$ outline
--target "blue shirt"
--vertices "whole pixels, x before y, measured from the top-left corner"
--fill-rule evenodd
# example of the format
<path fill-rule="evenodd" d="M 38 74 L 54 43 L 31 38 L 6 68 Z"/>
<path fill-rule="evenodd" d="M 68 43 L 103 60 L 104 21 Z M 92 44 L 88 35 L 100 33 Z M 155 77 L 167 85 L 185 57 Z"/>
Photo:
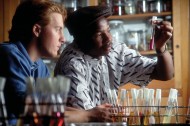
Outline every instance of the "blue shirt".
<path fill-rule="evenodd" d="M 4 43 L 0 44 L 0 76 L 4 77 L 6 78 L 6 82 L 4 92 L 5 99 L 7 111 L 8 113 L 8 117 L 14 118 L 23 112 L 24 106 L 24 100 L 26 93 L 26 86 L 25 79 L 30 76 L 34 78 L 43 78 L 48 77 L 50 76 L 49 71 L 46 65 L 43 63 L 42 59 L 40 59 L 34 62 L 30 59 L 29 55 L 21 42 L 17 42 L 11 43 L 13 42 L 6 42 L 8 43 Z"/>

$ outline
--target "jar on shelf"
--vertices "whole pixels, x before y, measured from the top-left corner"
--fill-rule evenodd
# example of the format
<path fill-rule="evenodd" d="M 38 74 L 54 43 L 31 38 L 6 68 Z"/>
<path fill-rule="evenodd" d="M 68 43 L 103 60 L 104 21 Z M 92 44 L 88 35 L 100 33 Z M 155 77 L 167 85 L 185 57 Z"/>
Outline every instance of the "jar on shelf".
<path fill-rule="evenodd" d="M 114 0 L 113 3 L 113 15 L 124 15 L 125 14 L 124 5 L 124 1 L 122 0 Z"/>
<path fill-rule="evenodd" d="M 108 6 L 111 8 L 112 8 L 112 2 L 114 1 L 110 0 L 99 0 L 99 5 Z"/>
<path fill-rule="evenodd" d="M 137 0 L 136 5 L 137 14 L 138 13 L 146 13 L 147 11 L 147 1 L 145 0 Z"/>
<path fill-rule="evenodd" d="M 77 10 L 77 0 L 63 0 L 64 5 L 66 8 L 68 13 L 72 13 L 73 11 Z"/>
<path fill-rule="evenodd" d="M 124 22 L 120 20 L 111 20 L 110 22 L 109 20 L 110 27 L 110 31 L 112 35 L 112 41 L 115 42 L 124 42 L 125 41 L 124 38 L 125 31 L 123 26 L 124 24 Z"/>
<path fill-rule="evenodd" d="M 163 0 L 163 10 L 164 12 L 168 12 L 172 11 L 172 0 Z"/>
<path fill-rule="evenodd" d="M 126 43 L 129 48 L 134 49 L 139 51 L 143 51 L 147 50 L 146 35 L 146 31 L 144 30 L 128 30 L 126 37 Z"/>
<path fill-rule="evenodd" d="M 60 0 L 58 1 L 62 1 L 62 2 L 67 10 L 68 15 L 70 13 L 71 13 L 76 10 L 82 7 L 88 6 L 87 5 L 87 0 Z"/>
<path fill-rule="evenodd" d="M 133 0 L 125 0 L 124 6 L 125 12 L 125 14 L 130 15 L 131 14 L 135 14 L 136 12 L 135 8 L 135 4 Z"/>
<path fill-rule="evenodd" d="M 142 29 L 144 30 L 140 30 L 138 31 L 139 35 L 138 47 L 138 51 L 144 51 L 148 50 L 148 46 L 149 47 L 146 40 L 146 30 Z"/>
<path fill-rule="evenodd" d="M 162 0 L 147 0 L 148 8 L 148 12 L 157 13 L 159 13 L 163 11 Z"/>

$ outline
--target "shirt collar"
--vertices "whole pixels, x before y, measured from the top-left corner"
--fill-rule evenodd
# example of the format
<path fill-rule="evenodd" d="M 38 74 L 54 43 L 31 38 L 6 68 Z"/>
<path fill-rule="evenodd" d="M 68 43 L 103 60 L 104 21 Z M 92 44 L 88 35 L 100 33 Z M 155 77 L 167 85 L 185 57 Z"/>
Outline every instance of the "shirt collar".
<path fill-rule="evenodd" d="M 27 59 L 32 68 L 34 68 L 38 66 L 38 64 L 39 60 L 38 60 L 34 62 L 32 61 L 26 49 L 22 43 L 23 42 L 17 41 L 19 42 L 15 42 L 15 44 L 19 50 Z"/>
<path fill-rule="evenodd" d="M 97 65 L 98 64 L 103 64 L 101 63 L 106 64 L 105 61 L 105 56 L 101 56 L 101 58 L 100 59 L 94 58 L 92 56 L 85 54 L 78 48 L 77 44 L 73 42 L 72 45 L 73 47 L 74 45 L 74 49 L 77 50 L 78 54 L 79 53 L 83 56 L 83 60 L 84 59 L 90 63 L 93 64 Z"/>

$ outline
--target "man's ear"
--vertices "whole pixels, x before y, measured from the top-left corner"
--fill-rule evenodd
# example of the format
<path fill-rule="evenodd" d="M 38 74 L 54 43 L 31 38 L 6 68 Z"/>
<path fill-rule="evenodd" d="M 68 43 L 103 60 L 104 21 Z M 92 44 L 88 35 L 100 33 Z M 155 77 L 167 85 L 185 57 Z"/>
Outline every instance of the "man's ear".
<path fill-rule="evenodd" d="M 37 37 L 39 37 L 41 30 L 41 26 L 39 24 L 35 24 L 33 27 L 33 34 Z"/>

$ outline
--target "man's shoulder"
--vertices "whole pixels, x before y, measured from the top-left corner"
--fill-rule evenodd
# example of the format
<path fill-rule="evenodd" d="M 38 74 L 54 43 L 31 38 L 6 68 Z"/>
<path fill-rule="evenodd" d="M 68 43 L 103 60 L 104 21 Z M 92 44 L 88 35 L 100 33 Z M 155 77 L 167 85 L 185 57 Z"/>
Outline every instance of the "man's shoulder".
<path fill-rule="evenodd" d="M 0 44 L 0 51 L 2 51 L 11 52 L 15 50 L 16 45 L 10 42 L 4 42 Z"/>
<path fill-rule="evenodd" d="M 80 49 L 77 48 L 75 44 L 72 43 L 68 45 L 63 51 L 61 55 L 61 58 L 65 58 L 63 59 L 68 58 L 74 58 L 75 59 L 82 58 L 84 54 L 83 53 Z"/>
<path fill-rule="evenodd" d="M 56 66 L 67 68 L 65 67 L 72 66 L 78 66 L 82 64 L 85 64 L 84 53 L 77 48 L 72 44 L 71 44 L 67 46 L 63 51 L 56 64 L 58 65 Z"/>
<path fill-rule="evenodd" d="M 15 44 L 8 42 L 3 42 L 5 43 L 1 43 L 0 46 L 0 53 L 1 57 L 6 56 L 6 57 L 8 56 L 11 57 L 9 56 L 14 56 L 16 52 L 17 54 L 18 51 L 17 46 Z"/>

